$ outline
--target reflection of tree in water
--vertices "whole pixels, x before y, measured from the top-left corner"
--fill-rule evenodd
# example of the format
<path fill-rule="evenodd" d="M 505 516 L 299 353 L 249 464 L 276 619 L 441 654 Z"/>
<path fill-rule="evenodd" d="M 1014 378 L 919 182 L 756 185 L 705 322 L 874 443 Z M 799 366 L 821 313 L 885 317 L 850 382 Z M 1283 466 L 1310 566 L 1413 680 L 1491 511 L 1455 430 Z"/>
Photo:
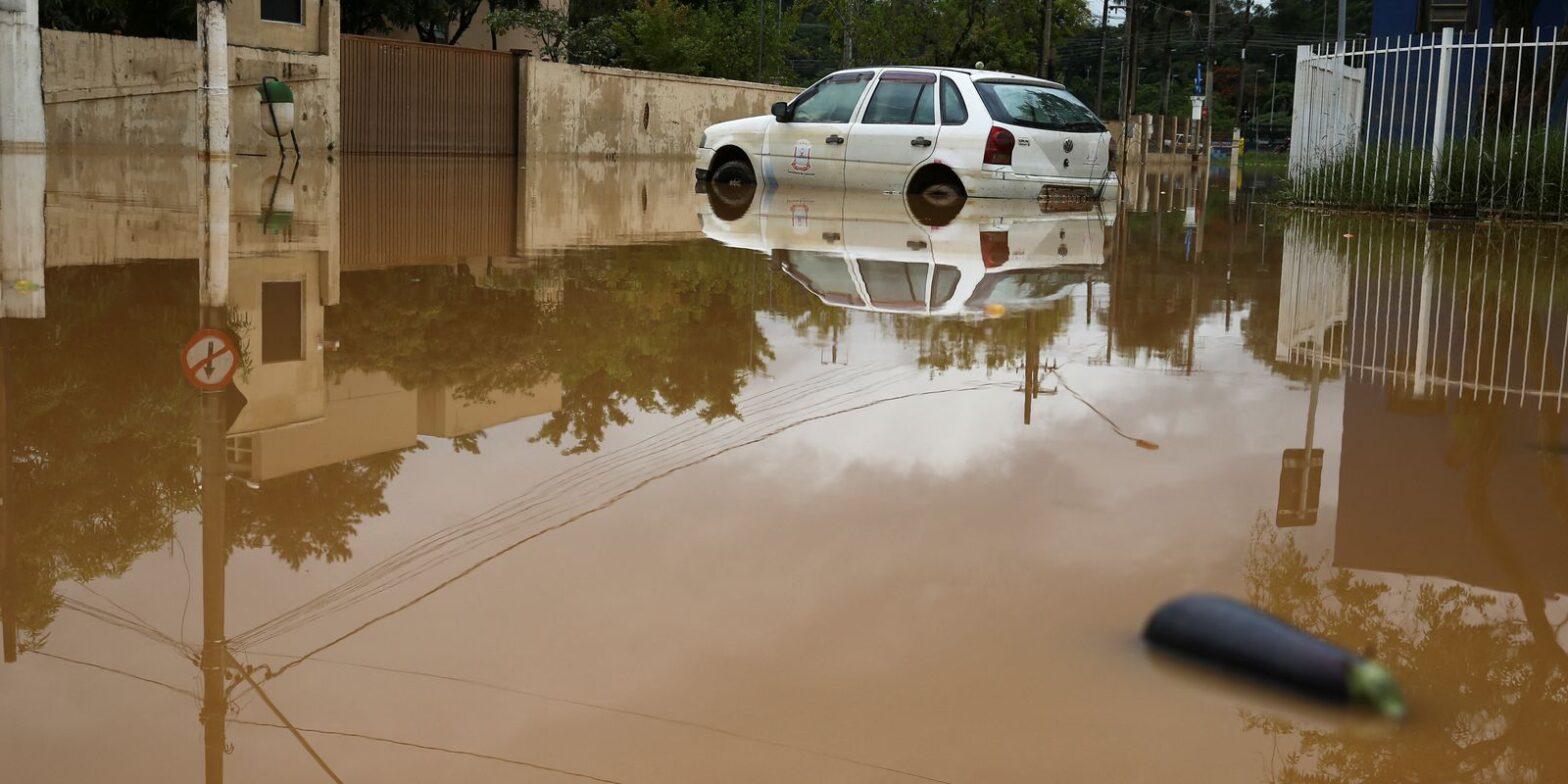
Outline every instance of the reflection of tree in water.
<path fill-rule="evenodd" d="M 630 423 L 633 409 L 678 414 L 695 411 L 706 420 L 737 415 L 735 400 L 748 375 L 763 370 L 774 355 L 755 318 L 768 307 L 761 288 L 767 281 L 751 254 L 706 244 L 651 246 L 575 251 L 536 262 L 532 283 L 508 290 L 480 289 L 466 271 L 435 267 L 346 274 L 342 282 L 342 305 L 328 312 L 328 331 L 345 346 L 333 359 L 333 371 L 355 369 L 386 372 L 406 387 L 455 385 L 463 398 L 483 399 L 494 391 L 523 391 L 554 375 L 562 387 L 562 406 L 544 422 L 536 437 L 574 453 L 597 450 L 609 427 Z"/>
<path fill-rule="evenodd" d="M 230 549 L 267 549 L 296 570 L 307 560 L 344 561 L 353 555 L 348 543 L 362 520 L 388 512 L 384 497 L 385 486 L 401 469 L 406 452 L 425 448 L 421 446 L 314 468 L 263 482 L 259 490 L 237 488 L 227 496 L 227 532 Z"/>
<path fill-rule="evenodd" d="M 5 322 L 10 471 L 9 520 L 16 532 L 8 580 L 9 602 L 24 632 L 37 636 L 51 623 L 60 603 L 54 591 L 59 583 L 119 576 L 140 556 L 171 545 L 175 516 L 198 508 L 195 394 L 182 378 L 176 355 L 198 323 L 197 270 L 191 263 L 142 263 L 117 267 L 61 267 L 48 270 L 49 313 L 46 318 Z M 379 494 L 402 461 L 395 453 L 270 481 L 258 492 L 238 487 L 231 493 L 231 522 L 239 529 L 235 547 L 269 547 L 295 567 L 308 558 L 347 558 L 347 539 L 359 521 L 385 510 Z"/>
<path fill-rule="evenodd" d="M 6 502 L 16 537 L 9 587 L 22 630 L 36 633 L 48 625 L 59 604 L 53 589 L 58 582 L 121 575 L 139 555 L 164 547 L 170 539 L 175 514 L 196 507 L 195 444 L 190 392 L 180 374 L 176 352 L 196 324 L 196 268 L 187 265 L 145 264 L 120 268 L 61 268 L 48 270 L 49 314 L 45 320 L 9 320 L 5 326 L 11 487 Z"/>
<path fill-rule="evenodd" d="M 1559 630 L 1547 618 L 1547 598 L 1505 544 L 1491 511 L 1490 483 L 1500 454 L 1501 410 L 1463 403 L 1452 417 L 1447 457 L 1451 465 L 1464 472 L 1466 516 L 1481 542 L 1514 579 L 1513 599 L 1460 585 L 1419 584 L 1400 602 L 1389 586 L 1307 558 L 1289 537 L 1260 521 L 1245 570 L 1250 601 L 1304 628 L 1352 648 L 1369 648 L 1399 676 L 1407 694 L 1413 696 L 1413 720 L 1423 726 L 1395 736 L 1357 733 L 1354 729 L 1315 729 L 1279 719 L 1247 716 L 1248 727 L 1275 736 L 1294 736 L 1299 747 L 1286 756 L 1275 779 L 1287 782 L 1430 782 L 1434 781 L 1545 782 L 1568 780 L 1568 755 L 1562 751 L 1562 739 L 1568 736 L 1568 656 L 1557 640 Z"/>
<path fill-rule="evenodd" d="M 465 268 L 435 267 L 395 269 L 342 275 L 339 305 L 326 311 L 326 333 L 343 342 L 343 349 L 329 356 L 329 371 L 359 370 L 384 371 L 405 388 L 453 385 L 459 398 L 482 401 L 492 392 L 519 392 L 533 387 L 548 377 L 547 354 L 543 349 L 541 312 L 530 289 L 507 291 L 479 287 Z"/>

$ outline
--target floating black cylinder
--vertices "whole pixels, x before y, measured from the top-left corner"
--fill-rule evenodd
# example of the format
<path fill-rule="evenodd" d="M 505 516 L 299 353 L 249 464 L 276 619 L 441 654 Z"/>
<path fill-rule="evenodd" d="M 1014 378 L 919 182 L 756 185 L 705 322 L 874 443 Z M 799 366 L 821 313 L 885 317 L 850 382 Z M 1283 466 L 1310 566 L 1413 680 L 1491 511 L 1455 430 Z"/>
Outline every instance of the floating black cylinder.
<path fill-rule="evenodd" d="M 1144 637 L 1150 644 L 1204 661 L 1256 675 L 1329 700 L 1366 702 L 1388 715 L 1403 715 L 1404 706 L 1392 677 L 1378 665 L 1241 602 L 1217 595 L 1191 595 L 1168 602 L 1152 615 L 1144 630 Z"/>

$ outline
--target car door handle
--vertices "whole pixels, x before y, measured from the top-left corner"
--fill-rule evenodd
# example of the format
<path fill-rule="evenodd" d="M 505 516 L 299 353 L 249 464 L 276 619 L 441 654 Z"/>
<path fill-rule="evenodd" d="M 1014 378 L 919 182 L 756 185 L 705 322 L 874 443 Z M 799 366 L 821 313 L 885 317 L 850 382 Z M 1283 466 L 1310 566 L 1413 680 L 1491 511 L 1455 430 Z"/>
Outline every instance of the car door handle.
<path fill-rule="evenodd" d="M 824 241 L 837 243 L 841 239 L 841 235 L 836 232 L 823 232 L 821 236 Z"/>
<path fill-rule="evenodd" d="M 926 249 L 929 245 L 923 241 L 912 240 L 906 242 L 906 247 L 912 251 L 918 251 Z"/>
<path fill-rule="evenodd" d="M 825 140 L 827 144 L 831 144 L 835 145 L 842 144 L 845 142 L 845 138 L 836 134 L 833 134 L 828 136 Z"/>
<path fill-rule="evenodd" d="M 916 147 L 928 147 L 932 145 L 932 141 L 923 137 L 917 137 L 911 140 L 910 145 Z"/>

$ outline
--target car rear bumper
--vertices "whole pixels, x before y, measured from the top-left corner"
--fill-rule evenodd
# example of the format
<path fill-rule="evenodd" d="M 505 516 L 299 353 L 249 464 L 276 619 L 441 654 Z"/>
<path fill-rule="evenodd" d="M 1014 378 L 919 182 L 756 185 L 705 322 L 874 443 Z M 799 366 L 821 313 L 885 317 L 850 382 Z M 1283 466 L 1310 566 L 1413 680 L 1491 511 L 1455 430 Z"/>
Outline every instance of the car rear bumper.
<path fill-rule="evenodd" d="M 1114 172 L 1103 178 L 1080 178 L 1023 174 L 1007 171 L 984 171 L 977 177 L 962 177 L 968 196 L 979 198 L 1038 198 L 1053 190 L 1065 195 L 1078 191 L 1085 196 L 1105 200 L 1113 200 L 1119 197 L 1120 187 Z"/>

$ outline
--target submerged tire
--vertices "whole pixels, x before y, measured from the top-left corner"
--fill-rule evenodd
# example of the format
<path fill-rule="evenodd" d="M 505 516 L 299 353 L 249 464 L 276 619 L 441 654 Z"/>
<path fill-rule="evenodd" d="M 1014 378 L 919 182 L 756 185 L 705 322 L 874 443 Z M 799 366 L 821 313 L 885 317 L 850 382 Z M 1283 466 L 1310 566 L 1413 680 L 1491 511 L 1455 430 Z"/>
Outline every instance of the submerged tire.
<path fill-rule="evenodd" d="M 726 185 L 754 185 L 756 180 L 754 171 L 749 161 L 743 158 L 735 158 L 727 161 L 716 167 L 710 175 L 710 183 Z"/>

